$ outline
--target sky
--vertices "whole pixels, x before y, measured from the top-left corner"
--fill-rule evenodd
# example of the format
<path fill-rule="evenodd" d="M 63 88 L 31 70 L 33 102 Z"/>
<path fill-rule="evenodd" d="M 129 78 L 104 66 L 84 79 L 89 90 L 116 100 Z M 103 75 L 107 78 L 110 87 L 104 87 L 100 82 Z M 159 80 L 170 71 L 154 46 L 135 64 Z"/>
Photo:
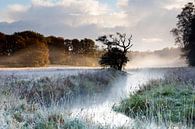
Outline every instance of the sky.
<path fill-rule="evenodd" d="M 41 33 L 45 35 L 53 35 L 62 37 L 67 38 L 90 38 L 94 40 L 98 37 L 102 35 L 107 35 L 117 33 L 115 32 L 125 33 L 128 35 L 133 35 L 132 43 L 134 44 L 132 50 L 137 50 L 142 51 L 151 50 L 151 51 L 165 48 L 166 47 L 176 47 L 174 42 L 174 38 L 170 31 L 171 29 L 175 27 L 177 21 L 176 17 L 181 11 L 181 9 L 186 3 L 194 1 L 192 0 L 0 0 L 0 32 L 11 34 L 15 32 L 27 30 L 32 30 Z"/>

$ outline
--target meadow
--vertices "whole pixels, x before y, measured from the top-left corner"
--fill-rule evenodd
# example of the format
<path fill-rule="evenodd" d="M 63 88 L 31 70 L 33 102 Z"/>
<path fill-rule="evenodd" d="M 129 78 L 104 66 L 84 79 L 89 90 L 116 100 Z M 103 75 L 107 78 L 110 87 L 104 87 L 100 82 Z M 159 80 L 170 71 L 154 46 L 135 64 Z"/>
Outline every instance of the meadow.
<path fill-rule="evenodd" d="M 105 69 L 57 68 L 39 68 L 31 69 L 1 69 L 0 81 L 1 81 L 0 98 L 0 128 L 3 129 L 134 129 L 132 128 L 140 129 L 161 128 L 165 129 L 168 128 L 194 128 L 194 101 L 194 84 L 195 70 L 192 68 L 162 68 L 140 69 L 132 69 L 121 72 L 110 69 Z"/>

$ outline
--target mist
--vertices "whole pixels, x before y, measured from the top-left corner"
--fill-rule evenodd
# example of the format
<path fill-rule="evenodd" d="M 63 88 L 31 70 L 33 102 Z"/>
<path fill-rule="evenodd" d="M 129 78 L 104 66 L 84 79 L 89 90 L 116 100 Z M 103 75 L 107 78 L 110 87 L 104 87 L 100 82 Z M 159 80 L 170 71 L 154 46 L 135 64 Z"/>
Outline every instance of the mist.
<path fill-rule="evenodd" d="M 182 51 L 178 48 L 166 48 L 164 49 L 155 51 L 139 52 L 133 52 L 129 54 L 129 58 L 130 60 L 127 65 L 126 68 L 143 68 L 160 67 L 186 67 L 187 65 L 186 61 L 184 57 L 182 57 Z"/>

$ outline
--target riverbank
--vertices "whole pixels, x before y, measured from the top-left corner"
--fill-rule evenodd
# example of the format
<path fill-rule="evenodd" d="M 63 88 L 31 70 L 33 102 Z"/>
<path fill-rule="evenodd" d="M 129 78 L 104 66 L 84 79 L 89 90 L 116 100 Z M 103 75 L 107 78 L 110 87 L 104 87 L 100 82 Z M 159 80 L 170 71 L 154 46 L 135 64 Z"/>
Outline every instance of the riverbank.
<path fill-rule="evenodd" d="M 60 73 L 58 70 L 53 73 L 51 71 L 43 74 L 40 70 L 34 72 L 31 68 L 32 71 L 27 70 L 22 70 L 21 73 L 16 73 L 12 71 L 3 71 L 4 75 L 1 74 L 0 78 L 1 82 L 0 87 L 0 97 L 2 98 L 0 101 L 0 128 L 31 129 L 56 129 L 59 127 L 62 129 L 70 128 L 73 129 L 79 128 L 86 129 L 86 127 L 95 128 L 93 122 L 85 122 L 88 120 L 77 119 L 78 113 L 75 117 L 71 117 L 71 112 L 70 110 L 76 107 L 81 107 L 98 103 L 102 103 L 105 98 L 109 97 L 108 93 L 112 88 L 113 83 L 126 74 L 126 73 L 117 71 L 110 69 L 88 70 L 77 70 L 73 71 L 68 69 L 65 73 Z M 33 78 L 32 74 L 36 74 Z"/>
<path fill-rule="evenodd" d="M 134 93 L 131 93 L 129 97 L 121 101 L 119 105 L 113 107 L 114 111 L 120 112 L 132 118 L 150 122 L 154 122 L 158 125 L 162 125 L 167 128 L 171 128 L 175 126 L 179 128 L 195 128 L 195 81 L 194 79 L 195 75 L 194 70 L 189 68 L 188 70 L 181 69 L 173 72 L 173 71 L 166 75 L 165 79 L 156 80 L 152 80 L 148 83 L 142 86 L 139 90 Z"/>
<path fill-rule="evenodd" d="M 38 126 L 42 129 L 55 128 L 57 126 L 62 129 L 68 125 L 72 127 L 82 129 L 131 129 L 144 128 L 148 129 L 155 128 L 163 128 L 163 125 L 156 125 L 154 122 L 142 121 L 138 119 L 133 119 L 121 113 L 112 110 L 112 106 L 118 104 L 123 99 L 127 98 L 130 93 L 136 93 L 141 87 L 145 85 L 151 80 L 155 80 L 164 79 L 164 75 L 174 72 L 185 76 L 185 78 L 193 77 L 193 74 L 188 74 L 193 71 L 193 68 L 169 68 L 135 69 L 127 70 L 125 75 L 118 73 L 114 75 L 111 71 L 96 69 L 78 69 L 76 68 L 72 69 L 60 68 L 52 69 L 43 69 L 32 69 L 0 70 L 1 89 L 6 91 L 1 94 L 0 107 L 0 128 L 5 129 L 9 128 L 24 129 L 39 129 Z M 61 95 L 61 91 L 67 91 L 70 89 L 73 93 L 77 92 L 80 96 L 80 90 L 83 89 L 86 97 L 82 96 L 77 97 L 74 101 L 60 101 L 56 103 L 52 102 L 50 106 L 43 104 L 45 98 L 54 98 Z M 25 92 L 19 92 L 19 95 L 15 94 L 20 89 L 26 89 Z M 27 102 L 25 95 L 29 96 L 32 103 Z M 33 95 L 27 95 L 37 90 L 38 92 Z M 112 82 L 107 86 L 103 86 L 107 82 Z M 52 91 L 50 94 L 43 95 L 48 91 Z M 17 85 L 22 81 L 24 85 Z M 10 93 L 10 87 L 13 88 Z M 184 73 L 189 73 L 186 75 L 182 74 Z M 38 102 L 34 100 L 42 100 Z M 64 86 L 67 84 L 72 84 L 70 85 Z M 70 83 L 64 83 L 66 82 L 72 82 Z M 102 84 L 103 87 L 99 86 Z"/>

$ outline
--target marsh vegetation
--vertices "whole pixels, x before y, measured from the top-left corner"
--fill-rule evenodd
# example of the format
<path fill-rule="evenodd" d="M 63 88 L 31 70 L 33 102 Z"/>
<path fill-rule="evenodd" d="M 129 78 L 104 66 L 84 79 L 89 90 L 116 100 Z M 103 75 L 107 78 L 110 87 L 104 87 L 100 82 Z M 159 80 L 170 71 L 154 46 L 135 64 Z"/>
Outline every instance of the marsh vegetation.
<path fill-rule="evenodd" d="M 116 129 L 120 128 L 124 129 L 139 128 L 170 128 L 174 127 L 185 128 L 194 128 L 194 84 L 193 80 L 194 74 L 194 69 L 142 69 L 128 70 L 128 73 L 121 72 L 113 70 L 75 70 L 75 72 L 68 72 L 63 76 L 59 74 L 50 72 L 50 76 L 42 71 L 40 76 L 40 71 L 34 71 L 35 77 L 31 78 L 32 74 L 25 76 L 19 72 L 13 75 L 12 71 L 4 71 L 1 75 L 1 101 L 0 103 L 1 109 L 0 113 L 1 117 L 0 122 L 1 128 L 34 129 L 105 129 Z M 9 79 L 4 78 L 6 74 Z M 163 75 L 170 76 L 164 78 Z"/>

